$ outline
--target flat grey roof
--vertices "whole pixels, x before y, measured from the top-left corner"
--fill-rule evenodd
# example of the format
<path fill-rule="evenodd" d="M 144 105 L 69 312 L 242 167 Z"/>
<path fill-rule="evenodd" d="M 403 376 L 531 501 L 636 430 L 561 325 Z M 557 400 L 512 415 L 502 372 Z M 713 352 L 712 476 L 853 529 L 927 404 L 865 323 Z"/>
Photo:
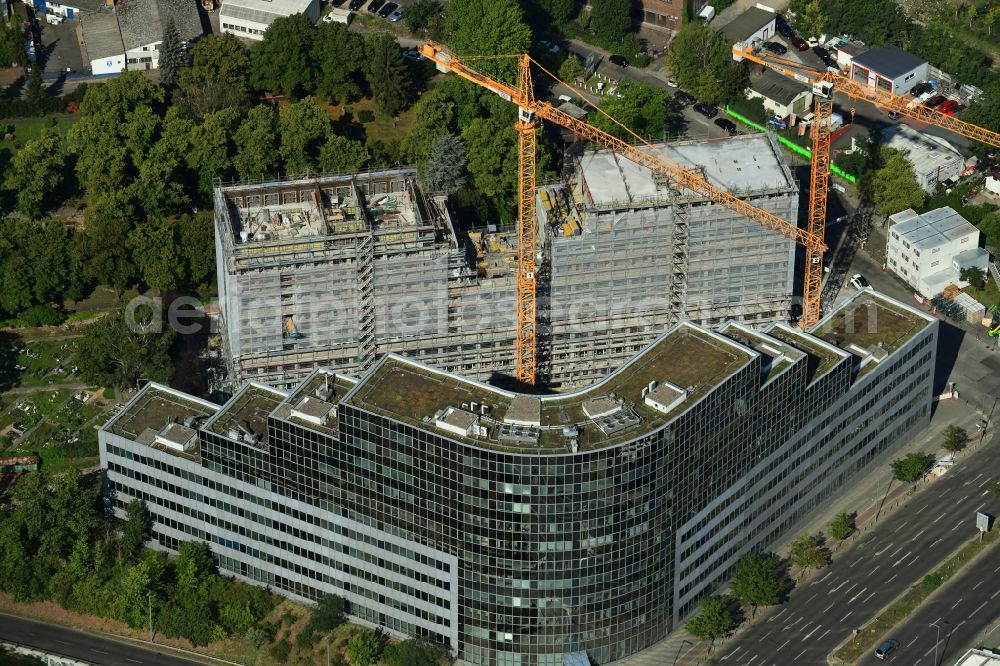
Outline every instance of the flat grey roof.
<path fill-rule="evenodd" d="M 954 146 L 944 139 L 936 136 L 923 133 L 905 124 L 896 124 L 885 129 L 882 134 L 884 146 L 900 151 L 912 165 L 917 175 L 931 176 L 939 168 L 956 160 L 964 162 L 964 158 Z"/>
<path fill-rule="evenodd" d="M 736 195 L 757 191 L 789 189 L 795 188 L 783 159 L 767 134 L 752 134 L 715 140 L 688 141 L 667 144 L 659 143 L 645 149 L 683 167 L 701 166 L 708 181 Z M 582 175 L 594 204 L 599 205 L 617 203 L 634 203 L 662 198 L 668 193 L 658 186 L 651 171 L 608 149 L 585 153 L 580 160 Z"/>
<path fill-rule="evenodd" d="M 770 69 L 766 69 L 763 73 L 751 81 L 750 88 L 754 91 L 780 104 L 785 105 L 791 104 L 797 97 L 808 90 L 805 85 Z"/>
<path fill-rule="evenodd" d="M 186 42 L 194 40 L 201 36 L 203 31 L 195 0 L 130 0 L 118 4 L 117 9 L 122 39 L 127 49 L 133 49 L 160 41 L 169 22 L 173 21 L 181 40 Z"/>
<path fill-rule="evenodd" d="M 934 248 L 977 232 L 977 228 L 950 207 L 943 207 L 921 214 L 909 209 L 890 216 L 890 231 L 897 234 L 911 245 L 921 250 Z"/>
<path fill-rule="evenodd" d="M 222 16 L 248 20 L 268 25 L 276 18 L 290 16 L 297 13 L 305 13 L 311 3 L 311 0 L 223 0 L 220 15 Z"/>
<path fill-rule="evenodd" d="M 904 50 L 894 46 L 870 49 L 854 57 L 852 62 L 879 73 L 887 78 L 894 79 L 927 63 L 924 60 Z"/>
<path fill-rule="evenodd" d="M 776 19 L 776 13 L 756 7 L 751 7 L 720 29 L 720 33 L 731 42 L 742 42 L 766 25 Z"/>
<path fill-rule="evenodd" d="M 118 21 L 113 9 L 102 9 L 86 14 L 81 21 L 81 28 L 89 62 L 107 57 L 124 55 L 126 51 L 118 24 Z"/>

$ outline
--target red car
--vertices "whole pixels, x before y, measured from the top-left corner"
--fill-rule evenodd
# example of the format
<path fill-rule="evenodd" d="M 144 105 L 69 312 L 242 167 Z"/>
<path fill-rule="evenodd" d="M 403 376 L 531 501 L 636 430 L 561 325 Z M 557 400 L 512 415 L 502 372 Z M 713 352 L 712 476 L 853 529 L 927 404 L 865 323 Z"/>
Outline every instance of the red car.
<path fill-rule="evenodd" d="M 795 36 L 789 39 L 790 43 L 800 52 L 804 52 L 809 50 L 809 46 L 806 41 L 799 37 Z"/>
<path fill-rule="evenodd" d="M 937 109 L 939 112 L 948 115 L 954 115 L 958 109 L 959 105 L 957 101 L 951 99 L 947 99 L 939 105 Z"/>
<path fill-rule="evenodd" d="M 935 108 L 947 100 L 943 95 L 935 95 L 930 98 L 924 102 L 924 106 L 931 108 Z"/>

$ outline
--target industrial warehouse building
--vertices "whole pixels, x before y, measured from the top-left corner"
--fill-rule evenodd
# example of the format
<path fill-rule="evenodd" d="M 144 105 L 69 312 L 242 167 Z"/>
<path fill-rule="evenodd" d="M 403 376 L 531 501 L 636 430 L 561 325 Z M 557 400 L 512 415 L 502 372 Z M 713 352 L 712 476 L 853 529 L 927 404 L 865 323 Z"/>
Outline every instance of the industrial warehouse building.
<path fill-rule="evenodd" d="M 485 381 L 514 376 L 517 235 L 513 229 L 462 230 L 443 197 L 423 194 L 412 169 L 397 170 L 217 188 L 215 195 L 216 250 L 223 345 L 233 387 L 250 380 L 288 389 L 319 364 L 350 374 L 369 367 L 380 354 L 398 352 L 440 368 Z M 608 151 L 595 151 L 570 158 L 564 183 L 538 188 L 539 248 L 538 301 L 540 376 L 550 386 L 582 385 L 608 373 L 650 342 L 668 325 L 684 318 L 712 326 L 730 318 L 758 325 L 787 319 L 793 287 L 795 243 L 701 197 L 676 190 L 644 168 Z M 748 135 L 720 141 L 663 144 L 652 148 L 682 166 L 700 169 L 710 182 L 787 220 L 797 219 L 799 188 L 774 141 L 767 135 Z"/>
<path fill-rule="evenodd" d="M 806 333 L 779 323 L 760 331 L 730 321 L 714 331 L 685 321 L 673 324 L 637 355 L 604 379 L 576 392 L 543 396 L 507 392 L 394 354 L 382 356 L 360 380 L 318 369 L 290 392 L 250 382 L 223 407 L 150 383 L 98 432 L 107 492 L 120 516 L 133 498 L 146 501 L 154 521 L 152 546 L 175 551 L 184 539 L 210 542 L 221 571 L 305 601 L 333 592 L 347 599 L 354 620 L 443 643 L 468 665 L 610 664 L 650 647 L 678 627 L 700 598 L 720 588 L 742 553 L 772 547 L 842 484 L 883 458 L 929 422 L 938 321 L 917 310 L 867 290 L 857 293 Z"/>
<path fill-rule="evenodd" d="M 233 34 L 237 36 L 259 41 L 263 39 L 263 34 L 275 19 L 301 13 L 305 15 L 314 23 L 319 20 L 320 6 L 319 0 L 223 0 L 220 12 L 220 25 L 222 32 Z"/>
<path fill-rule="evenodd" d="M 950 179 L 959 177 L 966 166 L 967 160 L 953 145 L 943 138 L 921 132 L 905 124 L 899 123 L 886 128 L 882 132 L 883 146 L 900 151 L 906 160 L 912 165 L 918 185 L 929 194 L 934 194 L 939 183 L 943 184 Z"/>
<path fill-rule="evenodd" d="M 128 70 L 146 70 L 158 68 L 159 46 L 169 22 L 173 22 L 183 43 L 188 46 L 202 36 L 203 30 L 195 0 L 127 0 L 129 1 L 85 8 L 80 26 L 91 70 L 94 75 L 109 75 Z"/>

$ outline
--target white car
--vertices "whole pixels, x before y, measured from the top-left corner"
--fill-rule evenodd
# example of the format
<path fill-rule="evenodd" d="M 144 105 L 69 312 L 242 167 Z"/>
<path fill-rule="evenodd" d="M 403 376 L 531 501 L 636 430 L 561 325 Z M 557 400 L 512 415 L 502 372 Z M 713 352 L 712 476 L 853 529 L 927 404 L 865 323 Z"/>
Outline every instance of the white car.
<path fill-rule="evenodd" d="M 667 85 L 672 88 L 678 88 L 679 86 L 678 82 L 677 82 L 673 79 L 668 78 L 666 82 Z"/>
<path fill-rule="evenodd" d="M 856 289 L 860 291 L 867 289 L 871 287 L 871 285 L 865 277 L 860 274 L 854 274 L 850 280 L 850 284 Z"/>

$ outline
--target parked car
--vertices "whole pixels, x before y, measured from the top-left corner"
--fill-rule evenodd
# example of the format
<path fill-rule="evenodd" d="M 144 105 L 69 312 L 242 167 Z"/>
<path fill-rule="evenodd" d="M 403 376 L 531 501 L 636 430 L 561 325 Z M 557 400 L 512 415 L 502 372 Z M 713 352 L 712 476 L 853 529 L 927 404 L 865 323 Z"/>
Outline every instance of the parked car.
<path fill-rule="evenodd" d="M 806 41 L 799 37 L 795 36 L 789 38 L 790 43 L 799 51 L 802 52 L 808 51 L 810 47 Z"/>
<path fill-rule="evenodd" d="M 348 8 L 352 11 L 356 11 L 360 9 L 364 4 L 365 0 L 350 0 Z"/>
<path fill-rule="evenodd" d="M 899 647 L 900 643 L 893 638 L 882 643 L 875 651 L 876 658 L 883 660 L 887 659 L 889 654 Z"/>
<path fill-rule="evenodd" d="M 417 48 L 413 47 L 413 48 L 402 49 L 402 55 L 403 59 L 413 62 L 418 62 L 426 60 L 425 56 L 421 54 Z"/>
<path fill-rule="evenodd" d="M 952 99 L 947 99 L 941 103 L 937 109 L 940 112 L 947 115 L 952 115 L 956 112 L 959 105 L 957 101 Z"/>
<path fill-rule="evenodd" d="M 762 48 L 768 51 L 773 54 L 778 55 L 785 55 L 787 52 L 787 48 L 781 44 L 776 42 L 769 41 L 762 44 Z"/>
<path fill-rule="evenodd" d="M 926 82 L 919 82 L 911 89 L 910 94 L 916 97 L 931 91 L 931 85 Z"/>
<path fill-rule="evenodd" d="M 851 277 L 850 283 L 854 288 L 860 291 L 870 288 L 871 286 L 870 282 L 860 274 L 856 274 Z"/>
<path fill-rule="evenodd" d="M 560 47 L 549 41 L 545 40 L 542 40 L 537 43 L 538 48 L 545 52 L 555 55 L 560 52 Z"/>
<path fill-rule="evenodd" d="M 611 63 L 623 68 L 627 67 L 628 63 L 625 57 L 620 55 L 611 55 L 608 59 Z"/>
<path fill-rule="evenodd" d="M 947 99 L 942 95 L 935 95 L 928 99 L 924 102 L 924 106 L 931 108 L 935 108 L 942 104 Z"/>
<path fill-rule="evenodd" d="M 673 88 L 678 88 L 679 86 L 678 82 L 673 79 L 669 78 L 666 81 L 667 86 Z"/>
<path fill-rule="evenodd" d="M 385 1 L 386 0 L 371 0 L 367 7 L 367 11 L 373 14 L 377 12 L 381 8 Z"/>
<path fill-rule="evenodd" d="M 394 2 L 388 2 L 378 11 L 378 15 L 383 18 L 388 18 L 390 14 L 394 12 L 400 6 Z"/>
<path fill-rule="evenodd" d="M 672 99 L 677 101 L 684 107 L 688 106 L 697 102 L 697 99 L 692 95 L 682 90 L 678 90 L 673 93 Z"/>
<path fill-rule="evenodd" d="M 899 112 L 895 111 L 890 111 L 888 114 L 888 118 L 891 120 L 898 120 L 901 118 L 901 114 Z"/>
<path fill-rule="evenodd" d="M 824 60 L 831 57 L 830 52 L 826 48 L 819 46 L 815 46 L 812 50 L 820 59 Z"/>
<path fill-rule="evenodd" d="M 776 29 L 779 34 L 786 38 L 791 38 L 795 35 L 794 31 L 784 18 L 783 16 L 779 15 L 776 18 Z"/>
<path fill-rule="evenodd" d="M 725 118 L 718 118 L 714 120 L 714 124 L 724 130 L 730 135 L 736 134 L 738 130 L 736 125 L 731 121 Z"/>
<path fill-rule="evenodd" d="M 332 0 L 331 3 L 332 7 L 337 8 L 338 8 L 344 4 L 345 0 Z"/>
<path fill-rule="evenodd" d="M 693 106 L 694 110 L 699 113 L 710 119 L 715 118 L 718 114 L 718 110 L 716 106 L 706 103 L 698 103 Z"/>
<path fill-rule="evenodd" d="M 403 8 L 398 8 L 389 16 L 389 20 L 393 22 L 400 21 L 403 16 Z"/>

